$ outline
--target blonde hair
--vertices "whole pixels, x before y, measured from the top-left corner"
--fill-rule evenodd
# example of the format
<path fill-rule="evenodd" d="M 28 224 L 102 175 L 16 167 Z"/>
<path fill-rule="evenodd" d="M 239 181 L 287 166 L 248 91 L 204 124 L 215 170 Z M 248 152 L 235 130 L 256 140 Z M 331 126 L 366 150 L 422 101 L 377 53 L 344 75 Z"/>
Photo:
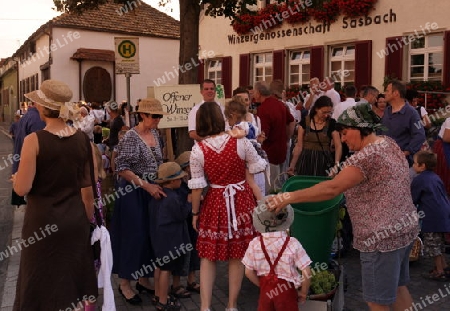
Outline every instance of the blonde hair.
<path fill-rule="evenodd" d="M 106 173 L 103 166 L 103 161 L 102 154 L 100 150 L 97 145 L 91 143 L 93 150 L 94 148 L 95 156 L 95 160 L 97 164 L 97 168 L 98 178 L 105 179 L 106 177 Z"/>
<path fill-rule="evenodd" d="M 240 121 L 245 118 L 245 116 L 247 112 L 244 102 L 239 96 L 234 96 L 231 101 L 227 102 L 224 113 L 227 118 L 229 118 L 232 113 L 234 113 L 238 115 L 238 120 Z"/>

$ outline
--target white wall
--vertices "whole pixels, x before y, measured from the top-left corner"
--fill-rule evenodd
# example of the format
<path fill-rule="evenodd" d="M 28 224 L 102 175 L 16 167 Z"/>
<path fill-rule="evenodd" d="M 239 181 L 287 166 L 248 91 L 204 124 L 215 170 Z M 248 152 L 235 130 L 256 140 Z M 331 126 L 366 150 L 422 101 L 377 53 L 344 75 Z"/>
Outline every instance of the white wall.
<path fill-rule="evenodd" d="M 53 52 L 53 62 L 51 68 L 51 78 L 63 81 L 70 85 L 74 94 L 73 100 L 78 100 L 79 88 L 79 75 L 78 62 L 70 59 L 79 48 L 102 49 L 114 51 L 114 37 L 126 37 L 126 35 L 120 34 L 115 34 L 82 30 L 61 28 L 53 28 L 53 42 L 59 39 L 59 48 Z M 179 45 L 179 41 L 159 38 L 147 37 L 140 37 L 139 42 L 140 66 L 140 74 L 131 75 L 131 103 L 134 104 L 138 98 L 145 98 L 147 93 L 147 87 L 154 85 L 153 81 L 164 75 L 165 71 L 173 70 L 173 66 L 177 66 L 178 62 Z M 126 80 L 124 75 L 116 75 L 116 100 L 121 101 L 126 99 Z M 113 81 L 113 67 L 112 63 L 104 62 L 82 61 L 82 77 L 89 68 L 93 66 L 99 66 L 105 68 L 110 74 Z M 169 84 L 178 84 L 178 79 L 173 79 Z M 73 39 L 69 39 L 69 31 L 73 32 L 71 34 Z"/>
<path fill-rule="evenodd" d="M 19 69 L 19 81 L 32 76 L 38 72 L 39 78 L 39 86 L 41 83 L 41 75 L 40 66 L 44 64 L 49 61 L 50 53 L 48 52 L 49 44 L 49 37 L 47 34 L 43 34 L 41 37 L 36 40 L 36 53 L 30 57 L 20 64 Z"/>
<path fill-rule="evenodd" d="M 396 15 L 396 22 L 382 23 L 378 25 L 372 25 L 353 28 L 344 28 L 343 16 L 339 17 L 337 22 L 330 25 L 330 31 L 323 33 L 305 34 L 294 37 L 275 38 L 267 41 L 261 40 L 256 43 L 251 41 L 238 44 L 229 44 L 229 36 L 237 35 L 230 25 L 230 20 L 225 18 L 214 18 L 202 16 L 200 20 L 200 42 L 201 50 L 213 50 L 217 56 L 232 56 L 232 73 L 233 89 L 239 86 L 239 54 L 264 52 L 283 49 L 305 48 L 318 45 L 324 45 L 328 46 L 343 43 L 364 40 L 372 40 L 372 84 L 381 88 L 384 75 L 385 59 L 377 56 L 377 52 L 385 48 L 387 37 L 406 35 L 411 34 L 416 30 L 420 32 L 427 22 L 431 23 L 437 23 L 439 30 L 450 29 L 450 21 L 448 17 L 450 10 L 450 0 L 437 0 L 427 3 L 416 0 L 401 0 L 397 1 L 379 0 L 376 6 L 376 10 L 370 13 L 371 18 L 381 14 L 381 18 L 392 10 Z M 280 31 L 306 26 L 298 24 L 293 26 L 284 21 L 282 27 L 270 29 L 269 31 Z M 313 20 L 311 24 L 316 27 L 319 23 Z M 328 59 L 326 47 L 325 49 L 325 60 Z M 324 64 L 326 69 L 328 64 Z"/>

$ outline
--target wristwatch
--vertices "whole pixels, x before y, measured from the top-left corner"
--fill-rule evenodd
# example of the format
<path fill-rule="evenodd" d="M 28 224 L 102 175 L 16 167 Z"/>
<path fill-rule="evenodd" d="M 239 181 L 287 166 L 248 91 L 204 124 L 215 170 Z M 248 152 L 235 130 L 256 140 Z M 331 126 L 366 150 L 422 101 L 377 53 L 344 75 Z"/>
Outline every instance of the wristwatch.
<path fill-rule="evenodd" d="M 198 216 L 200 213 L 200 211 L 199 211 L 195 213 L 193 212 L 190 213 L 194 216 Z"/>

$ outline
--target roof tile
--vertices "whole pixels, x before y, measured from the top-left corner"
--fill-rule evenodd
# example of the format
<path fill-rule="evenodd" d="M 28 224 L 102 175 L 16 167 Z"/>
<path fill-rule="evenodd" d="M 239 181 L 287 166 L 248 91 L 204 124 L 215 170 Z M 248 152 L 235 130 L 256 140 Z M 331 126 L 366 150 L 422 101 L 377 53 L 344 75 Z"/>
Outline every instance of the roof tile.
<path fill-rule="evenodd" d="M 180 23 L 171 17 L 143 2 L 139 1 L 130 1 L 124 5 L 109 3 L 99 6 L 99 9 L 85 12 L 80 15 L 73 13 L 66 13 L 54 18 L 51 22 L 52 25 L 58 27 L 84 29 L 93 31 L 114 32 L 134 35 L 139 36 L 152 36 L 168 38 L 179 39 L 180 35 Z"/>

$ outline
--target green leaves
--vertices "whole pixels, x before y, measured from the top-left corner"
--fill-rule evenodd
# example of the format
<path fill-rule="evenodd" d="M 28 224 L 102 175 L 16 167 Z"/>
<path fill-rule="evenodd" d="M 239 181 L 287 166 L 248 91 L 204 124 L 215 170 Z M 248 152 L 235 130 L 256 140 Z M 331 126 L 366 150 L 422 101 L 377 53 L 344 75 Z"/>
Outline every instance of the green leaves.
<path fill-rule="evenodd" d="M 85 11 L 94 9 L 98 9 L 98 6 L 104 4 L 108 2 L 108 0 L 53 0 L 54 3 L 57 10 L 57 11 L 64 12 L 73 12 L 79 14 L 83 13 Z M 121 1 L 121 3 L 126 3 L 126 1 L 124 0 L 118 0 L 116 1 Z"/>

